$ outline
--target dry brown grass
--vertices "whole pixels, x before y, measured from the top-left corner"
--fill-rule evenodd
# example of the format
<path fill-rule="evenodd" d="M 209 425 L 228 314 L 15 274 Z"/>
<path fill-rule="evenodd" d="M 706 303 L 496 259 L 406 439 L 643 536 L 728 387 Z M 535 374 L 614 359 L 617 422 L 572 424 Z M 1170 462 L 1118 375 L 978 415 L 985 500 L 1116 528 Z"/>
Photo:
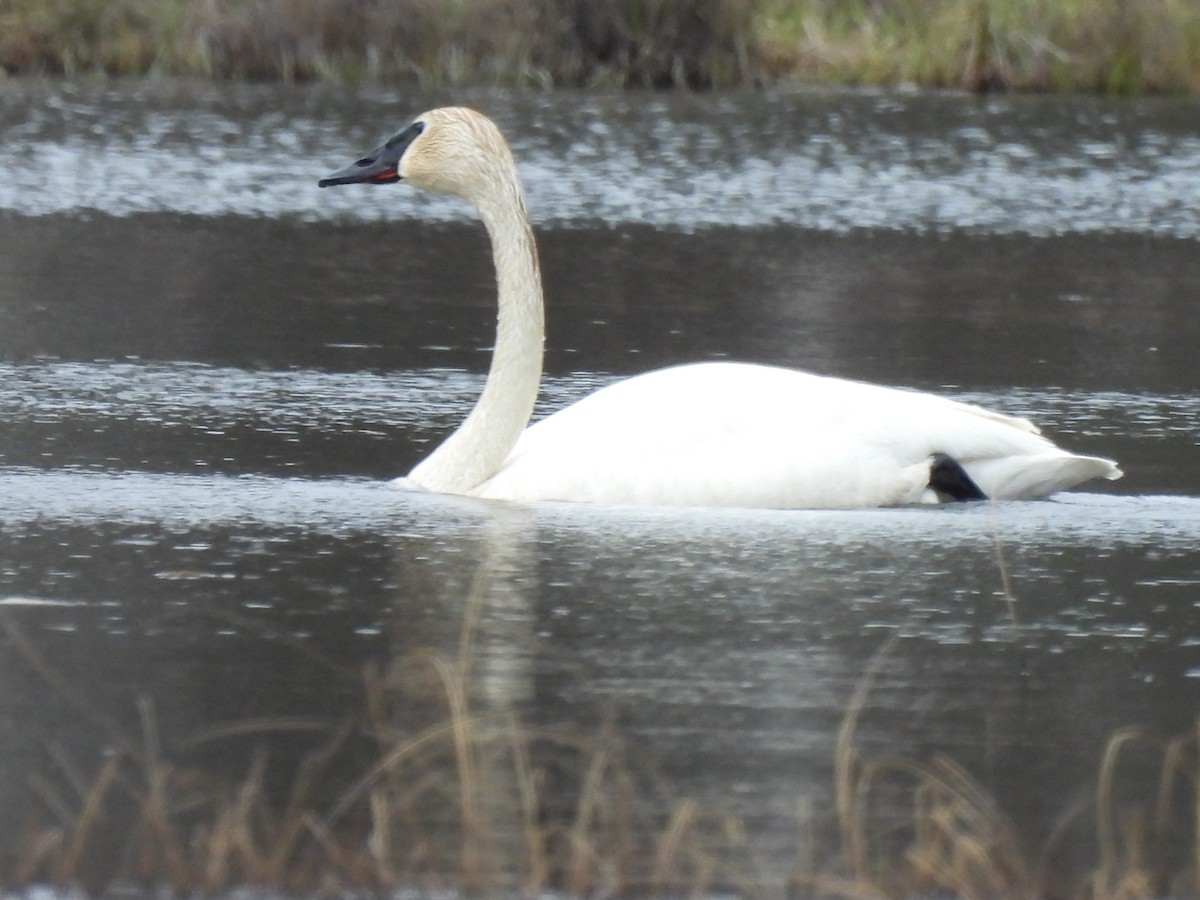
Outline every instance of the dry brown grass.
<path fill-rule="evenodd" d="M 1055 836 L 1044 846 L 1031 846 L 1004 811 L 1002 804 L 963 767 L 943 754 L 920 760 L 903 756 L 864 756 L 855 745 L 855 731 L 869 691 L 890 649 L 886 644 L 861 682 L 841 727 L 836 754 L 836 802 L 840 855 L 839 864 L 801 876 L 799 881 L 816 896 L 863 898 L 951 897 L 956 898 L 1088 898 L 1092 900 L 1151 900 L 1164 897 L 1200 896 L 1200 722 L 1192 732 L 1163 741 L 1138 728 L 1121 729 L 1109 738 L 1100 761 L 1089 806 L 1064 817 L 1056 832 L 1065 832 L 1089 817 L 1095 844 L 1094 866 L 1087 872 L 1061 871 L 1055 867 Z M 1149 796 L 1145 792 L 1147 771 L 1156 772 L 1157 787 Z M 1130 770 L 1127 785 L 1122 780 L 1126 763 Z"/>
<path fill-rule="evenodd" d="M 752 2 L 743 0 L 393 0 L 0 0 L 0 70 L 16 73 L 83 74 L 152 74 L 281 80 L 400 81 L 446 84 L 689 86 L 701 87 L 749 80 Z"/>
<path fill-rule="evenodd" d="M 29 780 L 39 805 L 4 884 L 82 885 L 97 893 L 115 884 L 206 893 L 248 884 L 301 893 L 412 888 L 594 895 L 680 896 L 729 891 L 752 896 L 765 890 L 740 819 L 673 793 L 655 768 L 604 719 L 594 726 L 530 727 L 509 711 L 481 704 L 474 695 L 475 632 L 484 601 L 478 589 L 467 607 L 456 654 L 415 653 L 388 676 L 370 669 L 362 677 L 362 707 L 338 726 L 304 721 L 248 722 L 208 731 L 165 751 L 153 708 L 140 704 L 137 734 L 124 736 L 111 722 L 97 721 L 112 739 L 113 752 L 90 772 L 51 746 L 52 766 Z M 1058 871 L 1053 845 L 1031 847 L 997 800 L 963 766 L 942 754 L 924 758 L 863 753 L 856 738 L 869 695 L 897 636 L 875 658 L 848 705 L 836 746 L 831 841 L 796 863 L 788 892 L 797 897 L 1087 898 L 1109 900 L 1200 895 L 1200 729 L 1162 742 L 1132 727 L 1113 734 L 1099 762 L 1091 805 L 1063 825 L 1077 832 L 1089 820 L 1096 852 L 1089 871 Z M 282 734 L 319 736 L 298 762 L 284 767 L 265 750 L 249 753 L 239 780 L 172 760 L 225 741 Z M 81 705 L 87 699 L 61 681 L 10 621 L 8 636 L 56 690 Z M 405 687 L 423 679 L 435 687 L 433 704 L 415 703 Z"/>
<path fill-rule="evenodd" d="M 258 79 L 417 82 L 442 85 L 479 84 L 562 86 L 710 87 L 762 82 L 891 85 L 899 83 L 964 89 L 1079 90 L 1115 93 L 1200 91 L 1200 6 L 1190 0 L 669 0 L 0 0 L 0 72 L 55 74 L 146 74 Z"/>
<path fill-rule="evenodd" d="M 408 887 L 535 892 L 553 889 L 576 895 L 693 893 L 747 878 L 744 838 L 735 819 L 705 810 L 694 801 L 674 798 L 653 766 L 628 747 L 609 720 L 590 726 L 530 727 L 508 710 L 482 709 L 472 697 L 475 623 L 482 601 L 477 595 L 468 605 L 455 658 L 424 651 L 398 662 L 397 669 L 407 681 L 433 681 L 437 707 L 418 702 L 391 677 L 369 668 L 363 675 L 363 707 L 336 728 L 306 721 L 260 721 L 215 728 L 174 744 L 177 757 L 227 740 L 287 734 L 323 736 L 287 773 L 284 791 L 274 787 L 280 765 L 265 750 L 249 755 L 240 781 L 213 775 L 207 768 L 175 762 L 163 751 L 154 709 L 139 705 L 139 734 L 126 735 L 110 722 L 99 723 L 111 738 L 112 752 L 95 770 L 85 772 L 58 747 L 47 748 L 53 765 L 29 778 L 40 808 L 27 830 L 12 871 L 0 874 L 1 883 L 79 885 L 100 893 L 117 884 L 205 893 L 247 884 L 301 893 L 340 889 L 379 890 Z M 73 686 L 64 683 L 10 620 L 7 634 L 54 689 L 82 710 L 89 704 Z"/>

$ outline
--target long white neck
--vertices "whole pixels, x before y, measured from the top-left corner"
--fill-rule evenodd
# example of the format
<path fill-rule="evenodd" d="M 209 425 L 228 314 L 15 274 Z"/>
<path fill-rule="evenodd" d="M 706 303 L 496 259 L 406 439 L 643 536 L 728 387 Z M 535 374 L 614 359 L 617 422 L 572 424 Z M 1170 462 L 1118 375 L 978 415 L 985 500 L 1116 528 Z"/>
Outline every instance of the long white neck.
<path fill-rule="evenodd" d="M 521 188 L 515 170 L 491 184 L 475 204 L 491 240 L 498 290 L 498 314 L 496 339 L 491 365 L 482 394 L 466 420 L 426 459 L 412 470 L 408 478 L 429 491 L 466 494 L 497 472 L 531 419 L 542 371 L 544 335 L 543 298 L 535 244 Z"/>

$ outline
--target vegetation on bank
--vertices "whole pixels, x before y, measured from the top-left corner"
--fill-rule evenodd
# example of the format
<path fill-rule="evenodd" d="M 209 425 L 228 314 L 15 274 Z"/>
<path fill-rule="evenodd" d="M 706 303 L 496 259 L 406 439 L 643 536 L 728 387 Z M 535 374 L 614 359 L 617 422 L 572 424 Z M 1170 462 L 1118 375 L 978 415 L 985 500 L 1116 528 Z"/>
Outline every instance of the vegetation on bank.
<path fill-rule="evenodd" d="M 207 896 L 249 884 L 294 895 L 375 895 L 401 889 L 448 891 L 447 896 L 524 895 L 667 897 L 770 894 L 745 825 L 735 813 L 673 794 L 668 782 L 601 716 L 597 723 L 527 726 L 512 712 L 475 697 L 476 635 L 483 599 L 476 595 L 465 610 L 457 655 L 418 651 L 384 672 L 365 671 L 361 708 L 341 722 L 283 720 L 237 723 L 183 740 L 162 733 L 152 706 L 143 701 L 134 734 L 94 711 L 83 692 L 61 678 L 12 619 L 0 620 L 6 638 L 53 690 L 96 724 L 108 748 L 97 763 L 81 766 L 61 747 L 49 746 L 46 770 L 29 774 L 35 803 L 14 858 L 0 869 L 0 885 L 9 889 L 41 884 L 81 887 L 95 897 L 131 891 Z M 1200 888 L 1200 797 L 1196 794 L 1200 729 L 1163 742 L 1132 728 L 1115 733 L 1102 753 L 1089 802 L 1067 813 L 1044 845 L 1031 845 L 994 796 L 960 764 L 940 754 L 924 758 L 863 752 L 857 734 L 868 696 L 896 637 L 877 656 L 848 704 L 835 747 L 832 809 L 808 809 L 797 821 L 797 851 L 785 894 L 809 898 L 1003 897 L 1132 900 L 1195 895 Z M 219 744 L 219 770 L 181 760 Z M 230 761 L 243 754 L 245 775 L 229 778 Z"/>
<path fill-rule="evenodd" d="M 83 74 L 193 76 L 227 78 L 571 86 L 709 87 L 771 83 L 884 85 L 901 83 L 932 87 L 1123 93 L 1200 91 L 1200 4 L 1189 0 L 667 0 L 0 0 L 0 71 L 12 74 Z"/>

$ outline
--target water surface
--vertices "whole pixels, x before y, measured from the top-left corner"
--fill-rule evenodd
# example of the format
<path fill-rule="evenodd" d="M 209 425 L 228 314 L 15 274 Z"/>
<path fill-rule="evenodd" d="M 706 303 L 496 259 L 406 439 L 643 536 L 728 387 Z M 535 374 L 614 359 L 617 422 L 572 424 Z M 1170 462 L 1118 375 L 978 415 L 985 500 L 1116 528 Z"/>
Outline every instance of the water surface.
<path fill-rule="evenodd" d="M 915 93 L 827 92 L 621 95 L 609 94 L 462 92 L 437 94 L 369 88 L 121 84 L 97 87 L 22 83 L 7 85 L 0 121 L 6 139 L 0 151 L 0 208 L 35 215 L 93 210 L 114 216 L 150 212 L 381 221 L 404 217 L 428 221 L 461 221 L 467 216 L 459 203 L 427 196 L 405 198 L 406 214 L 388 197 L 305 189 L 311 172 L 340 166 L 388 136 L 429 106 L 456 103 L 484 108 L 507 131 L 528 182 L 532 207 L 545 224 L 647 223 L 676 229 L 726 225 L 747 229 L 779 224 L 837 233 L 866 228 L 1047 234 L 1122 232 L 1195 238 L 1200 228 L 1190 198 L 1200 174 L 1200 139 L 1194 131 L 1194 102 L 1178 99 L 1117 102 L 1093 98 L 970 97 Z"/>
<path fill-rule="evenodd" d="M 417 111 L 459 97 L 323 88 L 38 84 L 0 84 L 0 617 L 4 622 L 0 819 L 11 834 L 36 813 L 26 781 L 56 745 L 89 769 L 108 742 L 78 702 L 136 733 L 137 698 L 150 699 L 169 750 L 214 724 L 277 717 L 333 722 L 360 699 L 363 665 L 388 666 L 425 647 L 453 656 L 468 596 L 483 596 L 478 701 L 544 724 L 589 724 L 609 716 L 682 795 L 734 810 L 748 822 L 766 886 L 777 887 L 795 861 L 798 836 L 817 834 L 830 817 L 834 741 L 855 688 L 890 635 L 899 635 L 863 708 L 862 750 L 956 758 L 996 795 L 1033 847 L 1053 833 L 1063 869 L 1088 866 L 1087 805 L 1105 740 L 1125 725 L 1168 736 L 1193 727 L 1200 697 L 1200 516 L 1198 327 L 1200 154 L 1193 103 L 829 93 L 690 96 L 469 93 L 464 100 L 493 112 L 513 138 L 538 223 L 549 302 L 546 383 L 539 415 L 625 374 L 689 359 L 746 359 L 932 390 L 1035 419 L 1067 447 L 1120 459 L 1127 478 L 1043 503 L 856 512 L 622 510 L 547 504 L 527 508 L 397 492 L 384 481 L 409 469 L 463 416 L 481 387 L 495 314 L 485 238 L 460 206 L 400 188 L 317 190 L 314 180 L 363 152 Z M 250 750 L 240 745 L 208 762 L 240 773 Z"/>

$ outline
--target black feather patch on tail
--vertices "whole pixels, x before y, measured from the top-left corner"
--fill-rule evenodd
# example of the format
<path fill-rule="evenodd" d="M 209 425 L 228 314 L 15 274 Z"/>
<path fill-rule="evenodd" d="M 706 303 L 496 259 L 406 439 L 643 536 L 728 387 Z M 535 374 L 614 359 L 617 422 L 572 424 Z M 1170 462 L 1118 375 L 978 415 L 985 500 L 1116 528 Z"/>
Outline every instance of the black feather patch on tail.
<path fill-rule="evenodd" d="M 942 502 L 956 502 L 984 500 L 988 498 L 957 461 L 949 455 L 938 453 L 931 457 L 930 465 L 929 486 Z"/>

